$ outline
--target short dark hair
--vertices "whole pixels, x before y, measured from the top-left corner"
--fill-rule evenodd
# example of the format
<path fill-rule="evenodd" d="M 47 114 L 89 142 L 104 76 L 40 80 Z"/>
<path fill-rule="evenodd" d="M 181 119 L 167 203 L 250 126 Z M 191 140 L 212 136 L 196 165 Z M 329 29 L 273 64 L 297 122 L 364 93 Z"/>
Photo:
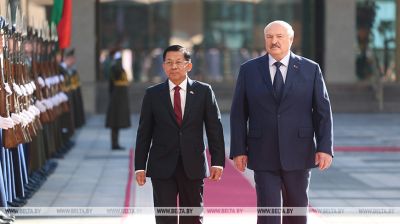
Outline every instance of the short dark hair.
<path fill-rule="evenodd" d="M 168 47 L 164 50 L 163 55 L 163 61 L 165 61 L 166 55 L 169 52 L 175 52 L 179 51 L 183 53 L 184 57 L 184 58 L 186 61 L 190 61 L 191 57 L 190 51 L 185 48 L 179 45 L 172 45 Z"/>

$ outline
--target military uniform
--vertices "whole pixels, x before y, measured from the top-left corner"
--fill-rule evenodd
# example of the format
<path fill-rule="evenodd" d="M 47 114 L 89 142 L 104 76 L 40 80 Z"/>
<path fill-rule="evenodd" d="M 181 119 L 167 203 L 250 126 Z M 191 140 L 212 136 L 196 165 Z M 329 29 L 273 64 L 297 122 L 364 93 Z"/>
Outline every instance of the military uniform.
<path fill-rule="evenodd" d="M 109 86 L 110 96 L 110 100 L 106 117 L 106 127 L 113 129 L 111 130 L 112 149 L 123 149 L 118 142 L 119 129 L 123 128 L 127 128 L 131 126 L 129 105 L 128 92 L 129 81 L 128 81 L 126 73 L 122 67 L 122 61 L 119 57 L 119 59 L 115 60 L 111 68 L 110 81 Z"/>
<path fill-rule="evenodd" d="M 71 80 L 73 91 L 73 98 L 75 107 L 74 108 L 75 127 L 79 128 L 83 126 L 85 122 L 85 117 L 83 103 L 81 90 L 81 86 L 79 78 L 79 75 L 76 69 L 73 69 Z"/>

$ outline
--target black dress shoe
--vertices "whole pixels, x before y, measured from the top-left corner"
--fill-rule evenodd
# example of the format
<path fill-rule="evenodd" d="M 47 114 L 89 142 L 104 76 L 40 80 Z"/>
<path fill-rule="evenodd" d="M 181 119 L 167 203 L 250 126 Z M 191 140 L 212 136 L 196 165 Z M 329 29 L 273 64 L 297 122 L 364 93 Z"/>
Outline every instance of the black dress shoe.
<path fill-rule="evenodd" d="M 53 154 L 53 158 L 62 159 L 64 159 L 64 153 L 60 152 L 55 152 L 57 153 Z"/>
<path fill-rule="evenodd" d="M 125 150 L 125 148 L 121 146 L 117 145 L 118 146 L 114 146 L 113 145 L 112 150 Z"/>
<path fill-rule="evenodd" d="M 26 204 L 26 200 L 25 202 L 21 201 L 16 201 L 15 199 L 11 202 L 7 202 L 7 204 L 11 207 L 22 207 Z"/>

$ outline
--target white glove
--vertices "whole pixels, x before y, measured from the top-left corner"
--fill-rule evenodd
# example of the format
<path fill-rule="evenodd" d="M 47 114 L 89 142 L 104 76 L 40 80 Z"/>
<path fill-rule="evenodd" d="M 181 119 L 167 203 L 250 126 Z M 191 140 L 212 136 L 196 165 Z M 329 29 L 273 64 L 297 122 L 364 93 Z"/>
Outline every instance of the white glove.
<path fill-rule="evenodd" d="M 23 127 L 24 125 L 24 127 L 28 125 L 30 121 L 29 118 L 25 113 L 22 112 L 18 114 L 20 116 L 22 124 Z"/>
<path fill-rule="evenodd" d="M 13 120 L 9 117 L 1 117 L 0 115 L 0 128 L 2 129 L 6 129 L 14 127 L 14 123 Z"/>
<path fill-rule="evenodd" d="M 46 78 L 44 81 L 45 81 L 45 85 L 50 88 L 51 86 L 51 82 L 50 78 Z"/>
<path fill-rule="evenodd" d="M 31 83 L 28 83 L 24 85 L 25 88 L 29 96 L 30 95 L 34 92 L 32 91 L 34 91 L 31 85 Z"/>
<path fill-rule="evenodd" d="M 56 106 L 55 97 L 56 96 L 52 96 L 52 97 L 47 99 L 48 103 L 52 105 L 52 107 Z"/>
<path fill-rule="evenodd" d="M 34 120 L 35 116 L 35 115 L 28 110 L 24 109 L 22 112 L 28 119 L 29 122 L 32 122 Z"/>
<path fill-rule="evenodd" d="M 52 85 L 58 84 L 57 83 L 57 81 L 55 76 L 53 76 L 52 75 L 51 80 Z"/>
<path fill-rule="evenodd" d="M 30 105 L 28 109 L 34 116 L 38 116 L 40 114 L 40 110 L 35 106 L 34 105 Z"/>
<path fill-rule="evenodd" d="M 37 79 L 39 84 L 41 88 L 45 87 L 45 82 L 43 78 L 42 77 L 38 77 Z"/>
<path fill-rule="evenodd" d="M 51 100 L 52 99 L 43 99 L 42 102 L 46 107 L 48 109 L 52 109 L 54 106 Z"/>
<path fill-rule="evenodd" d="M 63 92 L 61 92 L 60 95 L 62 99 L 62 102 L 64 102 L 68 101 L 68 96 Z"/>
<path fill-rule="evenodd" d="M 43 99 L 42 98 L 41 103 L 45 106 L 46 110 L 49 109 L 51 109 L 49 102 L 48 104 L 48 99 Z"/>
<path fill-rule="evenodd" d="M 33 90 L 36 90 L 36 87 L 35 82 L 31 81 L 30 84 L 32 86 Z"/>
<path fill-rule="evenodd" d="M 60 103 L 64 102 L 62 97 L 61 92 L 57 94 L 57 99 L 59 104 L 62 104 Z"/>
<path fill-rule="evenodd" d="M 19 86 L 23 96 L 28 96 L 28 92 L 24 85 L 21 85 Z"/>
<path fill-rule="evenodd" d="M 38 108 L 40 112 L 45 112 L 47 109 L 43 102 L 38 100 L 35 102 L 36 109 L 37 108 Z"/>
<path fill-rule="evenodd" d="M 35 111 L 36 116 L 40 116 L 41 111 L 39 110 L 40 109 L 35 106 L 32 106 L 32 110 Z"/>
<path fill-rule="evenodd" d="M 13 83 L 13 88 L 15 92 L 16 92 L 18 96 L 22 96 L 22 92 L 19 86 L 20 85 L 18 85 L 15 83 Z"/>
<path fill-rule="evenodd" d="M 19 124 L 22 122 L 22 118 L 18 115 L 14 113 L 13 114 L 12 112 L 11 117 L 14 122 L 14 124 L 18 125 Z"/>
<path fill-rule="evenodd" d="M 55 98 L 56 105 L 60 105 L 61 103 L 62 102 L 59 94 L 57 94 L 56 96 L 55 94 L 54 100 Z"/>
<path fill-rule="evenodd" d="M 12 91 L 8 83 L 4 83 L 4 87 L 7 93 L 7 97 L 8 96 L 12 94 Z"/>
<path fill-rule="evenodd" d="M 58 106 L 60 103 L 58 95 L 54 95 L 52 98 L 52 101 L 54 105 Z"/>

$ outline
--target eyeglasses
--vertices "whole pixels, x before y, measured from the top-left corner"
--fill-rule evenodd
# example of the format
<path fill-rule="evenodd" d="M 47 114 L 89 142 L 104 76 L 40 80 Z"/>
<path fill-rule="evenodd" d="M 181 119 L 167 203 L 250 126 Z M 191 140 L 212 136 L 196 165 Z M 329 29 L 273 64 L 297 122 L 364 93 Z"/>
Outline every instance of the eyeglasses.
<path fill-rule="evenodd" d="M 185 61 L 178 61 L 174 62 L 172 61 L 171 61 L 164 62 L 165 65 L 169 67 L 173 67 L 175 65 L 179 68 L 184 68 L 187 64 L 189 62 Z"/>

